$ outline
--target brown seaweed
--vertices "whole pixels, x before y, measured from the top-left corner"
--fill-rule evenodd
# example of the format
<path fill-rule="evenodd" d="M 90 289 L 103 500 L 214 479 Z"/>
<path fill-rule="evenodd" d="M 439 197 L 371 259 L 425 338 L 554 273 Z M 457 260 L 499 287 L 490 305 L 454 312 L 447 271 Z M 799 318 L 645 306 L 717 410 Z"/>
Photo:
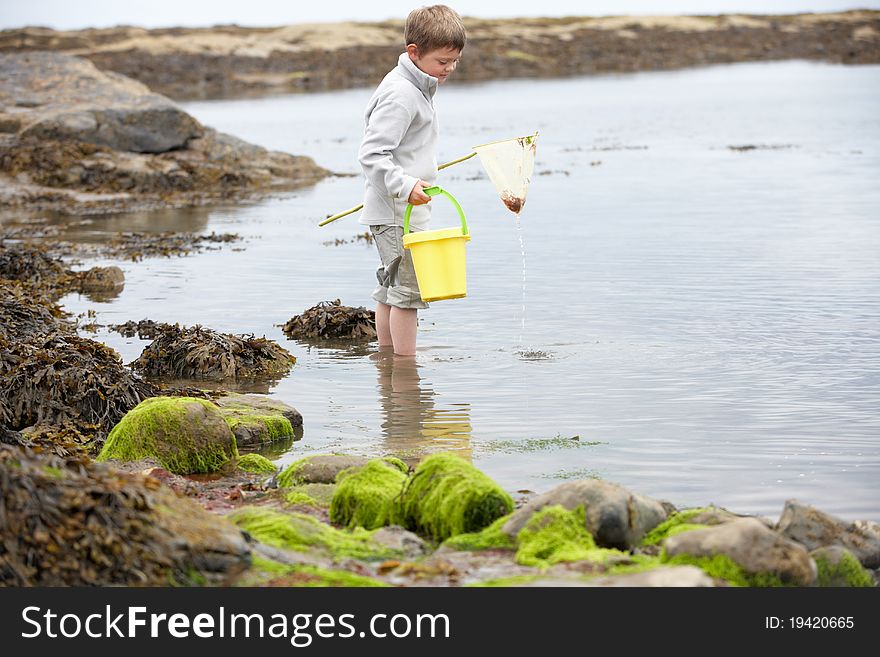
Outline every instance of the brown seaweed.
<path fill-rule="evenodd" d="M 282 326 L 283 332 L 291 339 L 336 339 L 340 338 L 355 339 L 373 339 L 376 335 L 375 312 L 364 307 L 356 307 L 342 306 L 339 298 L 333 301 L 324 301 L 308 309 L 300 315 L 294 316 Z"/>
<path fill-rule="evenodd" d="M 248 335 L 239 336 L 221 333 L 198 325 L 188 328 L 173 325 L 163 325 L 158 337 L 146 347 L 142 353 L 131 365 L 133 369 L 151 377 L 170 377 L 182 379 L 204 379 L 221 380 L 254 377 L 280 377 L 286 375 L 297 359 L 273 341 Z"/>

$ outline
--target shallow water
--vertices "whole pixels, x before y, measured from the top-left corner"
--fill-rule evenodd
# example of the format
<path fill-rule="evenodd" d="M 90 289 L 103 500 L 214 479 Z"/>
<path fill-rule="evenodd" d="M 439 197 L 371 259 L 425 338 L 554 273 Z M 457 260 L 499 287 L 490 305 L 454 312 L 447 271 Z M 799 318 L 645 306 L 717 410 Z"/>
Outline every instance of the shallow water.
<path fill-rule="evenodd" d="M 103 304 L 72 294 L 62 301 L 75 314 L 94 309 L 102 325 L 146 318 L 273 337 L 299 359 L 291 375 L 270 388 L 272 396 L 295 405 L 305 417 L 304 437 L 278 459 L 282 464 L 314 452 L 395 453 L 411 458 L 438 448 L 460 450 L 508 489 L 546 490 L 569 478 L 598 476 L 681 506 L 711 503 L 775 518 L 790 496 L 845 517 L 880 519 L 880 96 L 880 68 L 787 62 L 547 81 L 516 81 L 444 87 L 438 95 L 442 141 L 439 162 L 466 154 L 473 144 L 541 131 L 538 160 L 522 218 L 522 237 L 528 248 L 527 322 L 519 321 L 522 275 L 515 218 L 501 203 L 475 158 L 441 173 L 439 181 L 460 200 L 470 222 L 467 299 L 435 303 L 421 314 L 416 366 L 370 358 L 371 347 L 340 349 L 288 341 L 276 326 L 320 301 L 341 298 L 346 305 L 369 305 L 377 257 L 371 244 L 323 245 L 364 231 L 351 216 L 319 229 L 316 222 L 361 200 L 360 178 L 333 178 L 293 195 L 245 206 L 97 219 L 81 228 L 91 238 L 116 230 L 171 229 L 241 233 L 246 243 L 190 257 L 119 263 L 128 279 L 122 295 Z M 335 171 L 357 172 L 356 151 L 369 89 L 265 99 L 186 104 L 185 108 L 205 123 L 268 147 L 308 154 Z M 133 361 L 146 343 L 100 330 L 96 336 Z M 453 212 L 438 204 L 433 226 L 455 225 Z"/>

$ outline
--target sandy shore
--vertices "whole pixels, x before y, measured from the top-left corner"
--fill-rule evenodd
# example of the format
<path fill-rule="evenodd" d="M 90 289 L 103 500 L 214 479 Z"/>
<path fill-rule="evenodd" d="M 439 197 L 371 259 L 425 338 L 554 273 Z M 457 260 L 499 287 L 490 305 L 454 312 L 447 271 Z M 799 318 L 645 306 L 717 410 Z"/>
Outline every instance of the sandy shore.
<path fill-rule="evenodd" d="M 538 78 L 597 73 L 672 69 L 730 62 L 805 59 L 851 64 L 880 63 L 880 11 L 861 10 L 838 13 L 783 15 L 739 15 L 655 17 L 587 17 L 490 20 L 466 19 L 470 40 L 454 82 L 523 77 Z M 377 23 L 304 24 L 261 28 L 226 26 L 194 29 L 176 28 L 150 30 L 130 27 L 60 32 L 45 28 L 31 27 L 0 32 L 0 52 L 51 50 L 88 58 L 101 69 L 119 72 L 143 82 L 153 90 L 176 99 L 227 97 L 372 86 L 382 78 L 402 48 L 402 20 Z"/>

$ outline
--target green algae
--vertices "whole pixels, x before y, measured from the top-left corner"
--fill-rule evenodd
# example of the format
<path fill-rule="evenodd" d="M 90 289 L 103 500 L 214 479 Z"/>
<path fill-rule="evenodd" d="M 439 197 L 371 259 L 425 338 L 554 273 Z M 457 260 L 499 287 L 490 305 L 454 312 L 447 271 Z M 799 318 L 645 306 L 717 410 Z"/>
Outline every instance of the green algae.
<path fill-rule="evenodd" d="M 374 459 L 362 467 L 351 468 L 340 473 L 337 477 L 338 484 L 330 505 L 329 513 L 331 522 L 350 528 L 360 526 L 366 529 L 376 529 L 391 523 L 393 515 L 393 503 L 400 495 L 407 477 L 396 464 L 391 465 L 381 459 Z"/>
<path fill-rule="evenodd" d="M 125 415 L 111 431 L 104 446 L 96 460 L 101 461 L 112 459 L 131 461 L 149 457 L 157 458 L 167 470 L 179 474 L 204 473 L 216 472 L 232 458 L 238 457 L 236 444 L 230 430 L 227 442 L 206 440 L 205 436 L 222 422 L 225 430 L 229 429 L 215 405 L 203 399 L 188 397 L 153 397 L 143 401 Z M 193 403 L 205 407 L 206 416 L 202 418 L 194 417 L 188 410 Z"/>
<path fill-rule="evenodd" d="M 865 569 L 853 554 L 846 551 L 835 565 L 825 555 L 819 554 L 814 558 L 817 568 L 817 587 L 872 587 L 876 586 L 874 579 L 869 571 Z"/>
<path fill-rule="evenodd" d="M 518 586 L 529 583 L 541 577 L 541 574 L 530 574 L 526 575 L 518 575 L 471 583 L 467 584 L 466 587 L 471 588 L 496 587 L 509 587 Z"/>
<path fill-rule="evenodd" d="M 256 474 L 274 474 L 278 468 L 267 458 L 259 454 L 254 453 L 250 453 L 238 459 L 237 464 L 238 468 L 244 471 Z"/>
<path fill-rule="evenodd" d="M 309 456 L 298 460 L 291 464 L 280 473 L 277 479 L 278 486 L 281 488 L 288 488 L 303 483 L 300 474 L 303 467 L 313 457 Z"/>
<path fill-rule="evenodd" d="M 431 455 L 421 462 L 407 482 L 399 500 L 395 505 L 394 521 L 408 529 L 429 537 L 436 541 L 442 541 L 454 535 L 478 531 L 512 511 L 514 506 L 511 497 L 486 475 L 457 455 L 445 453 Z"/>
<path fill-rule="evenodd" d="M 284 564 L 270 559 L 256 556 L 253 560 L 251 568 L 236 581 L 236 586 L 243 587 L 259 586 L 269 583 L 293 587 L 385 587 L 390 585 L 378 580 L 346 571 L 325 569 L 307 565 L 294 565 Z"/>
<path fill-rule="evenodd" d="M 690 565 L 698 567 L 712 577 L 722 579 L 735 586 L 746 587 L 783 587 L 787 585 L 774 573 L 748 573 L 728 556 L 721 554 L 715 554 L 710 557 L 699 557 L 686 554 L 682 554 L 670 557 L 664 549 L 659 557 L 662 563 L 670 565 Z"/>
<path fill-rule="evenodd" d="M 285 491 L 284 498 L 287 503 L 292 504 L 307 504 L 328 509 L 336 488 L 336 484 L 310 483 L 279 490 Z"/>
<path fill-rule="evenodd" d="M 641 546 L 657 545 L 670 536 L 695 529 L 704 529 L 708 525 L 690 524 L 688 521 L 699 514 L 713 510 L 713 507 L 703 507 L 674 512 L 671 516 L 651 530 L 641 541 Z"/>
<path fill-rule="evenodd" d="M 290 421 L 285 417 L 279 414 L 265 414 L 255 413 L 252 408 L 242 406 L 228 405 L 220 409 L 233 433 L 242 426 L 247 432 L 260 437 L 259 443 L 268 443 L 294 436 L 294 430 Z"/>
<path fill-rule="evenodd" d="M 463 533 L 451 537 L 442 543 L 441 547 L 463 551 L 483 551 L 493 549 L 505 549 L 512 550 L 516 549 L 516 543 L 510 535 L 502 531 L 502 527 L 511 516 L 507 515 L 499 518 L 490 525 L 478 532 Z"/>
<path fill-rule="evenodd" d="M 270 509 L 254 507 L 244 507 L 230 514 L 229 519 L 261 542 L 271 546 L 302 552 L 316 548 L 325 551 L 336 559 L 350 557 L 367 560 L 392 558 L 400 554 L 394 550 L 372 542 L 372 532 L 358 528 L 351 531 L 335 529 L 308 515 L 292 512 L 282 512 Z"/>
<path fill-rule="evenodd" d="M 284 497 L 285 502 L 291 505 L 299 505 L 320 506 L 317 500 L 305 493 L 300 491 L 292 491 L 285 494 Z"/>
<path fill-rule="evenodd" d="M 554 505 L 542 509 L 534 514 L 520 531 L 516 538 L 518 546 L 515 559 L 518 564 L 543 568 L 563 562 L 588 561 L 594 563 L 603 563 L 614 557 L 628 557 L 628 554 L 617 550 L 597 547 L 594 538 L 585 527 L 586 515 L 583 505 L 571 510 L 558 505 Z"/>

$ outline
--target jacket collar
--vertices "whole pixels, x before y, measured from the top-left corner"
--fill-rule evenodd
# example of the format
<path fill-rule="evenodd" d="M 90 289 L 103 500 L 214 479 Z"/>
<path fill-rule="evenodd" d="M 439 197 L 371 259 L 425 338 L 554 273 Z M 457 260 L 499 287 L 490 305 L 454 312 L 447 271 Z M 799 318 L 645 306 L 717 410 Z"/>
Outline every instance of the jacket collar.
<path fill-rule="evenodd" d="M 398 64 L 398 70 L 401 75 L 417 87 L 425 96 L 429 101 L 433 98 L 438 86 L 438 78 L 428 75 L 417 67 L 411 60 L 407 52 L 403 52 L 399 57 Z"/>

